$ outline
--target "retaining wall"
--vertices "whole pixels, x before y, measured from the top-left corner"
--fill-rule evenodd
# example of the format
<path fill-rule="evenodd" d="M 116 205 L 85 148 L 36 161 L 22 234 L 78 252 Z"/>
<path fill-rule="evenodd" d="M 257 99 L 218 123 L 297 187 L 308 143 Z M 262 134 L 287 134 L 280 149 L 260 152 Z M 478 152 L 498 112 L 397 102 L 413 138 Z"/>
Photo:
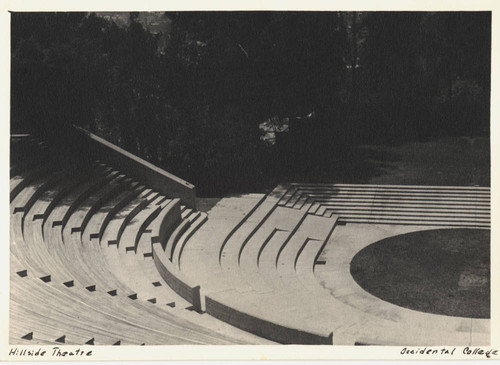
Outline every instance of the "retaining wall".
<path fill-rule="evenodd" d="M 276 342 L 284 344 L 333 345 L 333 333 L 325 334 L 317 334 L 301 330 L 288 327 L 271 322 L 237 310 L 213 299 L 208 296 L 205 297 L 206 312 L 216 318 L 243 330 Z M 271 307 L 270 310 L 276 310 Z"/>
<path fill-rule="evenodd" d="M 155 265 L 158 271 L 167 284 L 178 294 L 193 305 L 194 309 L 199 312 L 203 312 L 200 293 L 200 286 L 190 283 L 175 267 L 168 259 L 166 254 L 162 247 L 160 242 L 152 243 L 152 252 Z"/>
<path fill-rule="evenodd" d="M 180 198 L 183 203 L 191 208 L 196 209 L 196 191 L 194 185 L 148 162 L 101 138 L 81 128 L 74 126 L 76 140 L 81 140 L 80 147 L 85 147 L 85 151 L 91 154 L 96 158 L 105 162 L 124 173 L 139 180 L 144 181 L 151 188 L 158 191 L 164 195 L 171 197 Z"/>

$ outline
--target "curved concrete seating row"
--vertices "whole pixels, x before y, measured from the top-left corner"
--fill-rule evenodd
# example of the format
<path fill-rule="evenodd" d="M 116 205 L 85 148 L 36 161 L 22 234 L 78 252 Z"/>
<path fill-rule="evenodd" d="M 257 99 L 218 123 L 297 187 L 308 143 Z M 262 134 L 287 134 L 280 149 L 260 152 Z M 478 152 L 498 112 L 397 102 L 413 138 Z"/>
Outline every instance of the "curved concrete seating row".
<path fill-rule="evenodd" d="M 102 254 L 105 261 L 106 269 L 116 277 L 124 284 L 115 283 L 114 287 L 118 294 L 124 295 L 130 299 L 143 303 L 150 306 L 153 304 L 157 305 L 157 310 L 168 310 L 169 304 L 178 302 L 177 296 L 172 296 L 170 292 L 166 292 L 162 289 L 158 290 L 154 283 L 162 279 L 158 273 L 151 275 L 145 275 L 143 268 L 139 261 L 141 259 L 132 253 L 127 254 L 123 252 L 119 252 L 115 247 L 111 246 L 102 248 Z"/>
<path fill-rule="evenodd" d="M 162 221 L 170 220 L 174 221 L 179 219 L 180 215 L 174 208 L 178 203 L 178 199 L 173 200 L 165 198 L 160 199 L 160 201 L 153 205 L 150 211 L 145 215 L 147 215 L 144 219 L 140 219 L 141 223 L 138 228 L 133 241 L 133 246 L 126 247 L 126 251 L 134 251 L 134 253 L 137 253 L 137 247 L 140 239 L 142 235 L 146 229 L 150 229 L 154 237 L 157 233 L 151 224 L 156 221 L 159 217 Z"/>
<path fill-rule="evenodd" d="M 90 231 L 88 239 L 97 239 L 100 244 L 105 231 L 110 221 L 128 204 L 135 198 L 140 194 L 145 192 L 146 188 L 144 185 L 139 185 L 133 188 L 129 191 L 124 191 L 113 199 L 111 201 L 109 204 L 109 209 L 106 209 L 106 207 L 102 207 L 93 217 L 97 221 L 90 227 L 100 227 L 97 229 L 87 229 Z M 150 189 L 148 192 L 152 192 Z"/>
<path fill-rule="evenodd" d="M 136 252 L 138 242 L 140 237 L 150 224 L 171 201 L 170 199 L 165 199 L 165 196 L 159 195 L 158 197 L 143 208 L 125 228 L 121 237 L 121 242 L 117 246 L 119 252 Z M 163 201 L 163 203 L 159 202 Z"/>
<path fill-rule="evenodd" d="M 106 257 L 109 259 L 114 259 L 121 264 L 121 266 L 126 268 L 125 272 L 119 277 L 126 280 L 128 285 L 137 293 L 138 299 L 146 300 L 165 310 L 171 311 L 175 308 L 179 309 L 179 314 L 192 305 L 185 301 L 174 292 L 171 289 L 162 279 L 155 266 L 152 256 L 151 237 L 149 232 L 144 232 L 141 236 L 137 246 L 137 253 L 130 252 L 125 255 L 116 254 L 116 250 Z M 113 264 L 107 266 L 116 273 L 122 268 L 113 269 Z M 109 250 L 113 251 L 112 245 Z M 149 254 L 144 256 L 145 251 Z"/>
<path fill-rule="evenodd" d="M 106 269 L 115 274 L 121 280 L 110 285 L 109 274 L 105 283 L 100 283 L 100 288 L 105 287 L 104 291 L 115 293 L 124 293 L 129 298 L 135 300 L 146 300 L 150 303 L 155 303 L 160 301 L 160 297 L 144 296 L 145 289 L 149 283 L 152 288 L 152 282 L 142 281 L 141 271 L 137 269 L 138 265 L 134 260 L 125 260 L 128 258 L 122 254 L 128 251 L 126 249 L 127 243 L 142 234 L 143 229 L 154 216 L 152 214 L 163 207 L 156 206 L 156 201 L 162 201 L 167 205 L 169 201 L 160 196 L 155 201 L 151 203 L 150 213 L 147 208 L 142 210 L 136 215 L 130 225 L 128 225 L 122 237 L 125 243 L 121 245 L 119 250 L 115 249 L 105 250 L 89 260 L 83 260 L 83 262 L 89 261 L 88 266 L 95 271 L 96 261 L 105 260 L 101 266 L 106 266 Z M 120 281 L 127 282 L 126 287 L 122 286 Z M 99 278 L 94 277 L 92 282 L 98 282 Z M 68 223 L 69 226 L 80 225 L 76 222 L 72 224 Z M 172 302 L 172 297 L 170 299 L 167 304 Z M 70 235 L 68 241 L 74 237 Z M 144 220 L 140 217 L 144 215 Z M 71 218 L 77 217 L 76 215 Z"/>
<path fill-rule="evenodd" d="M 177 268 L 172 263 L 161 246 L 161 243 L 157 242 L 152 244 L 152 256 L 157 269 L 164 281 L 180 296 L 193 305 L 194 309 L 200 312 L 204 312 L 204 305 L 201 298 L 199 285 L 183 276 Z"/>
<path fill-rule="evenodd" d="M 56 304 L 60 313 L 55 319 L 50 307 L 46 306 L 43 302 L 27 311 L 26 306 L 20 305 L 14 308 L 12 312 L 27 318 L 32 318 L 36 316 L 38 322 L 30 324 L 30 328 L 39 339 L 40 337 L 46 341 L 54 340 L 62 335 L 66 335 L 67 339 L 78 344 L 84 344 L 89 338 L 96 338 L 97 344 L 103 344 L 110 345 L 119 340 L 124 340 L 133 344 L 140 344 L 141 339 L 135 338 L 126 332 L 119 336 L 108 329 L 121 327 L 124 332 L 128 328 L 118 321 L 113 321 L 113 316 L 108 313 L 100 313 L 96 311 L 90 311 L 81 304 L 74 300 L 74 295 L 66 295 L 62 293 L 54 287 L 48 285 L 42 286 L 35 281 L 26 278 L 21 285 L 15 287 L 15 292 L 31 299 L 45 300 L 51 300 L 53 304 Z M 84 312 L 79 316 L 71 315 L 65 306 L 70 306 L 77 310 Z M 135 335 L 139 334 L 149 339 L 152 337 L 147 335 L 144 330 L 135 332 Z M 16 303 L 15 296 L 12 302 Z"/>
<path fill-rule="evenodd" d="M 89 208 L 85 213 L 85 215 L 79 227 L 72 227 L 72 232 L 79 232 L 82 236 L 92 218 L 107 201 L 118 195 L 123 191 L 127 189 L 131 189 L 137 185 L 137 183 L 132 181 L 132 179 L 128 178 L 125 179 L 124 175 L 121 175 L 114 180 L 104 189 L 99 189 L 99 195 L 93 195 L 91 200 L 87 201 L 87 205 Z M 123 176 L 123 180 L 119 178 Z"/>
<path fill-rule="evenodd" d="M 194 214 L 188 218 L 189 226 L 181 236 L 175 246 L 173 255 L 171 260 L 174 265 L 180 268 L 180 264 L 183 251 L 187 243 L 192 236 L 208 219 L 208 215 L 203 212 L 199 212 Z"/>
<path fill-rule="evenodd" d="M 15 176 L 10 179 L 10 201 L 11 203 L 22 190 L 31 182 L 35 180 L 46 173 L 51 168 L 47 166 L 39 166 L 36 168 L 32 169 L 25 173 Z"/>
<path fill-rule="evenodd" d="M 145 276 L 139 260 L 145 260 L 143 256 L 136 257 L 138 244 L 147 231 L 144 227 L 147 227 L 149 222 L 155 218 L 160 210 L 169 205 L 171 201 L 159 196 L 152 201 L 137 214 L 136 214 L 132 223 L 128 225 L 122 237 L 123 244 L 118 247 L 114 246 L 104 246 L 102 250 L 107 261 L 108 269 L 118 274 L 118 276 L 127 281 L 128 285 L 137 297 L 154 302 L 163 303 L 163 305 L 175 304 L 175 300 L 171 298 L 151 293 L 154 287 L 152 283 L 157 281 L 160 276 L 156 271 L 156 279 L 151 279 L 151 275 Z M 137 245 L 129 246 L 132 242 L 137 242 Z M 162 202 L 160 206 L 156 205 L 157 202 Z M 127 247 L 133 247 L 127 251 Z M 148 251 L 151 252 L 151 246 Z M 104 237 L 107 237 L 105 232 Z"/>
<path fill-rule="evenodd" d="M 156 267 L 165 282 L 179 295 L 187 301 L 192 304 L 194 309 L 199 312 L 203 312 L 204 308 L 204 303 L 202 303 L 199 289 L 199 285 L 191 282 L 181 274 L 178 267 L 174 262 L 178 263 L 186 240 L 206 221 L 200 213 L 192 214 L 191 209 L 181 209 L 180 201 L 176 198 L 169 206 L 165 208 L 155 220 L 151 222 L 150 228 L 151 232 L 152 256 Z M 199 219 L 198 224 L 192 225 Z M 174 252 L 176 255 L 174 259 Z"/>
<path fill-rule="evenodd" d="M 84 188 L 78 190 L 76 194 L 70 197 L 71 201 L 68 208 L 65 212 L 61 219 L 62 220 L 53 221 L 53 225 L 60 225 L 63 231 L 70 218 L 77 208 L 90 196 L 97 191 L 98 191 L 105 185 L 109 183 L 118 175 L 118 171 L 111 171 L 110 173 L 103 176 L 97 177 L 84 186 Z"/>
<path fill-rule="evenodd" d="M 126 228 L 130 223 L 143 209 L 149 205 L 154 205 L 153 202 L 156 203 L 160 202 L 164 197 L 160 195 L 156 192 L 144 192 L 146 193 L 141 195 L 138 199 L 134 199 L 122 209 L 123 215 L 125 216 L 124 219 L 118 220 L 119 226 L 114 229 L 110 229 L 111 232 L 115 232 L 113 235 L 108 237 L 105 241 L 109 245 L 115 245 L 118 247 L 120 247 L 121 238 Z"/>
<path fill-rule="evenodd" d="M 52 212 L 55 207 L 59 204 L 61 200 L 78 186 L 88 179 L 88 176 L 93 176 L 97 167 L 86 167 L 78 170 L 78 172 L 72 171 L 68 173 L 68 178 L 61 181 L 43 194 L 37 202 L 39 206 L 34 212 L 33 219 L 34 220 L 42 219 L 42 232 L 48 217 Z M 40 202 L 44 202 L 45 204 L 40 205 Z"/>
<path fill-rule="evenodd" d="M 129 282 L 127 275 L 120 276 L 120 280 L 110 280 L 109 272 L 105 281 L 100 280 L 105 273 L 101 275 L 95 275 L 100 271 L 95 268 L 104 267 L 108 270 L 111 269 L 110 264 L 113 260 L 109 260 L 113 252 L 118 259 L 117 267 L 121 268 L 124 264 L 122 256 L 121 258 L 115 248 L 115 251 L 106 252 L 104 255 L 100 252 L 87 252 L 86 256 L 81 261 L 80 272 L 86 272 L 85 278 L 91 281 L 86 284 L 95 283 L 99 287 L 104 288 L 104 291 L 112 293 L 123 293 L 128 297 L 137 297 L 137 293 L 131 285 L 122 286 L 121 281 Z M 67 246 L 72 242 L 74 247 L 79 247 L 80 243 L 77 237 L 71 234 L 67 228 L 64 235 Z M 127 227 L 128 231 L 125 231 L 123 238 L 126 239 L 128 235 L 127 232 L 131 232 L 134 235 L 139 234 L 134 231 L 134 227 L 146 225 L 138 220 Z M 77 214 L 73 214 L 68 226 L 71 227 L 80 226 L 79 220 L 82 217 Z M 127 271 L 120 273 L 125 274 L 133 272 L 132 268 L 127 267 Z M 95 201 L 99 195 L 106 196 L 102 194 L 95 194 L 94 199 L 89 199 Z M 109 189 L 109 184 L 104 190 Z M 133 277 L 138 277 L 135 272 Z M 146 299 L 141 296 L 139 299 Z M 101 262 L 101 265 L 95 264 Z M 156 298 L 147 298 L 151 300 Z M 139 215 L 135 218 L 139 219 Z M 134 263 L 129 261 L 129 264 Z M 125 246 L 120 247 L 125 248 Z"/>
<path fill-rule="evenodd" d="M 36 189 L 29 198 L 24 204 L 24 206 L 19 206 L 19 205 L 14 208 L 14 213 L 23 212 L 22 217 L 22 224 L 24 227 L 24 221 L 27 215 L 27 214 L 36 202 L 38 200 L 47 192 L 53 187 L 58 185 L 62 181 L 68 177 L 63 171 L 59 171 L 52 174 L 38 184 L 33 188 Z"/>
<path fill-rule="evenodd" d="M 39 325 L 33 324 L 35 334 L 51 325 L 58 328 L 57 335 L 61 334 L 78 335 L 81 339 L 95 337 L 102 344 L 113 344 L 116 339 L 129 344 L 138 344 L 145 343 L 152 344 L 187 343 L 195 344 L 208 343 L 228 343 L 219 340 L 207 330 L 205 334 L 184 321 L 181 328 L 173 315 L 169 321 L 166 313 L 161 317 L 146 312 L 145 308 L 138 308 L 134 311 L 131 305 L 112 306 L 112 299 L 106 299 L 107 294 L 100 294 L 96 292 L 79 297 L 79 291 L 75 288 L 69 289 L 48 284 L 40 285 L 38 281 L 26 278 L 17 290 L 25 298 L 35 300 L 39 304 L 30 308 L 39 320 Z M 54 311 L 52 307 L 44 304 L 40 299 L 48 300 L 58 308 L 58 315 L 54 317 Z M 105 339 L 111 337 L 112 341 Z M 135 303 L 132 299 L 128 301 Z M 15 296 L 13 301 L 17 301 Z"/>
<path fill-rule="evenodd" d="M 69 219 L 71 213 L 78 205 L 82 201 L 89 195 L 107 182 L 112 177 L 108 176 L 113 172 L 111 168 L 102 169 L 100 166 L 87 171 L 74 177 L 71 182 L 62 189 L 60 189 L 60 194 L 54 199 L 52 204 L 48 207 L 48 211 L 44 213 L 43 227 L 45 227 L 49 215 L 56 218 L 51 220 L 53 221 L 51 227 L 56 225 L 65 226 L 65 222 Z"/>
<path fill-rule="evenodd" d="M 101 253 L 98 247 L 96 249 L 92 244 L 84 246 L 80 235 L 72 233 L 73 227 L 80 227 L 86 211 L 89 207 L 81 206 L 75 210 L 68 222 L 66 229 L 62 228 L 62 234 L 63 240 L 59 243 L 55 237 L 52 243 L 64 244 L 64 251 L 66 258 L 61 261 L 70 262 L 72 257 L 80 257 L 80 259 L 72 263 L 72 268 L 78 276 L 80 282 L 86 287 L 96 285 L 106 292 L 118 291 L 126 295 L 132 294 L 132 292 L 127 286 L 119 286 L 122 281 L 109 274 L 109 270 L 106 266 L 107 262 Z M 58 255 L 63 253 L 63 247 L 60 248 Z M 54 231 L 60 229 L 55 226 Z"/>
<path fill-rule="evenodd" d="M 126 200 L 119 205 L 125 208 L 130 201 L 130 195 L 123 192 L 119 195 L 117 186 L 141 194 L 145 190 L 134 191 L 134 186 L 125 181 L 111 181 L 113 175 L 106 175 L 103 181 L 96 182 L 97 173 L 81 179 L 75 184 L 62 180 L 58 186 L 50 186 L 43 192 L 37 193 L 35 182 L 20 191 L 20 195 L 13 201 L 13 207 L 29 200 L 32 207 L 22 214 L 27 216 L 23 223 L 21 214 L 11 215 L 11 251 L 13 256 L 16 284 L 12 298 L 13 310 L 10 317 L 14 319 L 11 334 L 14 343 L 33 341 L 40 343 L 57 343 L 62 337 L 66 343 L 83 344 L 92 339 L 92 344 L 133 344 L 204 343 L 241 343 L 263 342 L 245 333 L 233 334 L 225 328 L 210 329 L 216 319 L 209 320 L 206 327 L 196 324 L 197 317 L 186 320 L 191 314 L 188 310 L 182 317 L 156 305 L 130 290 L 125 278 L 117 276 L 109 267 L 109 261 L 100 246 L 91 244 L 90 235 L 76 234 L 78 226 L 83 231 L 100 231 L 99 223 L 103 222 L 106 211 L 110 211 L 119 199 Z M 50 196 L 58 196 L 57 200 L 47 213 Z M 30 329 L 31 339 L 23 338 L 17 335 Z M 119 208 L 109 222 L 123 213 Z M 177 298 L 170 298 L 170 302 L 164 304 L 165 308 L 171 308 L 166 305 L 176 302 Z M 26 316 L 25 325 L 19 325 L 20 319 Z M 106 236 L 109 225 L 102 230 L 102 236 Z M 143 222 L 139 226 L 140 230 L 149 224 Z M 118 250 L 114 247 L 104 246 L 106 250 Z M 136 255 L 125 255 L 127 259 L 134 259 Z M 132 269 L 122 257 L 121 263 Z M 25 303 L 43 303 L 34 307 Z M 31 321 L 30 318 L 42 318 L 42 321 Z M 43 226 L 46 221 L 45 234 L 41 234 Z M 99 219 L 93 219 L 98 213 L 102 213 Z M 22 234 L 22 229 L 26 229 L 26 238 Z M 157 280 L 149 284 L 154 288 Z M 162 205 L 171 201 L 163 199 Z M 64 219 L 66 224 L 56 224 Z M 54 305 L 59 309 L 56 313 L 53 309 Z M 17 273 L 27 273 L 24 277 Z M 35 193 L 39 199 L 32 198 Z"/>
<path fill-rule="evenodd" d="M 54 281 L 54 278 L 53 279 Z"/>
<path fill-rule="evenodd" d="M 160 303 L 164 305 L 172 302 L 172 298 L 167 298 L 160 295 L 151 295 L 152 281 L 147 280 L 144 276 L 140 265 L 136 259 L 136 245 L 149 223 L 159 212 L 163 206 L 157 206 L 156 202 L 164 201 L 166 205 L 171 200 L 166 200 L 160 195 L 135 214 L 133 220 L 129 220 L 130 224 L 126 226 L 121 237 L 121 242 L 116 246 L 104 246 L 101 251 L 106 262 L 106 267 L 124 282 L 126 282 L 130 294 L 127 293 L 130 298 L 141 300 L 149 301 L 149 303 Z"/>
<path fill-rule="evenodd" d="M 177 226 L 173 231 L 169 237 L 166 243 L 165 249 L 169 261 L 172 261 L 177 242 L 178 242 L 180 238 L 189 227 L 190 223 L 188 219 L 183 219 Z"/>
<path fill-rule="evenodd" d="M 41 230 L 39 226 L 35 226 L 35 221 L 32 225 L 33 230 L 32 231 L 34 244 L 30 245 L 33 250 L 40 249 L 37 256 L 42 258 L 44 255 L 50 255 L 50 257 L 44 257 L 45 263 L 49 262 L 53 263 L 54 270 L 56 271 L 64 267 L 65 263 L 68 262 L 74 261 L 74 257 L 78 257 L 78 251 L 74 251 L 75 246 L 78 248 L 82 244 L 78 240 L 76 246 L 70 242 L 71 235 L 66 235 L 65 237 L 68 242 L 62 242 L 63 235 L 61 226 L 57 226 L 49 230 L 48 231 L 44 241 L 48 243 L 47 247 L 35 243 L 42 243 L 43 239 L 40 234 Z M 56 206 L 55 213 L 59 212 L 59 216 L 62 216 L 67 213 L 63 209 L 68 209 L 68 205 Z M 59 219 L 56 215 L 49 218 L 50 224 L 54 220 Z M 72 265 L 77 265 L 81 263 L 76 261 L 76 263 L 72 263 Z M 52 250 L 48 252 L 42 251 L 45 249 Z M 71 230 L 70 226 L 66 231 L 67 232 Z"/>

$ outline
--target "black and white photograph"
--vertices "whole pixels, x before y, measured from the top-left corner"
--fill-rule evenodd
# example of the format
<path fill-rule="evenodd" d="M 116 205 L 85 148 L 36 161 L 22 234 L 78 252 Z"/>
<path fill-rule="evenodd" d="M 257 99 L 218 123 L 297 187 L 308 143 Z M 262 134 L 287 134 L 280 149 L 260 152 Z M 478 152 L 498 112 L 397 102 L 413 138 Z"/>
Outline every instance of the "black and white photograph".
<path fill-rule="evenodd" d="M 491 192 L 494 118 L 492 113 L 492 31 L 497 13 L 490 3 L 482 9 L 186 8 L 169 5 L 151 10 L 8 9 L 8 120 L 3 124 L 6 165 L 9 166 L 9 212 L 5 215 L 5 360 L 100 360 L 99 348 L 146 346 L 150 351 L 172 350 L 174 345 L 216 345 L 221 352 L 231 348 L 233 359 L 249 357 L 238 353 L 234 344 L 273 350 L 281 345 L 310 345 L 299 349 L 319 349 L 322 358 L 337 358 L 336 348 L 367 353 L 383 348 L 391 349 L 387 358 L 422 359 L 425 354 L 439 359 L 500 359 L 499 339 L 492 318 L 498 318 Z M 129 359 L 151 358 L 144 347 L 137 347 L 137 355 Z M 183 358 L 202 357 L 184 347 Z M 171 352 L 158 359 L 181 359 Z M 296 359 L 292 352 L 274 358 Z"/>

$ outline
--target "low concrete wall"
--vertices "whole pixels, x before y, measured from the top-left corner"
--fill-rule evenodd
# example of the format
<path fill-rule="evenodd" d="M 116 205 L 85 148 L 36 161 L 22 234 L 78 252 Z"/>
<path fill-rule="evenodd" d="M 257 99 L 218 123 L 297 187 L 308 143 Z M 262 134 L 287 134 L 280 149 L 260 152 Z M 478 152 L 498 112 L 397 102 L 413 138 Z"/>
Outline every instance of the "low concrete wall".
<path fill-rule="evenodd" d="M 165 249 L 167 256 L 172 263 L 174 260 L 173 255 L 174 257 L 175 248 L 180 238 L 189 227 L 190 225 L 190 221 L 188 220 L 183 220 L 176 228 L 172 233 L 169 238 L 166 244 Z"/>
<path fill-rule="evenodd" d="M 254 316 L 237 310 L 213 299 L 208 296 L 205 297 L 206 312 L 216 318 L 243 330 L 276 342 L 284 344 L 288 344 L 333 345 L 333 333 L 325 334 L 316 334 L 288 327 L 271 322 Z M 270 308 L 271 311 L 276 309 Z"/>
<path fill-rule="evenodd" d="M 164 250 L 166 242 L 168 240 L 169 236 L 172 231 L 174 226 L 181 220 L 180 201 L 179 199 L 175 199 L 167 205 L 159 214 L 152 226 L 151 239 L 152 244 L 158 242 L 162 244 Z"/>
<path fill-rule="evenodd" d="M 83 139 L 81 145 L 88 148 L 85 149 L 96 158 L 108 163 L 115 168 L 131 177 L 142 180 L 149 187 L 154 189 L 167 196 L 172 197 L 180 198 L 183 203 L 192 208 L 196 209 L 196 195 L 195 186 L 165 171 L 142 159 L 79 127 L 74 127 L 76 139 Z"/>
<path fill-rule="evenodd" d="M 168 259 L 160 243 L 157 242 L 152 244 L 152 252 L 155 265 L 158 271 L 167 284 L 178 294 L 187 301 L 193 304 L 194 309 L 199 312 L 203 312 L 200 293 L 200 286 L 190 283 L 175 267 Z"/>

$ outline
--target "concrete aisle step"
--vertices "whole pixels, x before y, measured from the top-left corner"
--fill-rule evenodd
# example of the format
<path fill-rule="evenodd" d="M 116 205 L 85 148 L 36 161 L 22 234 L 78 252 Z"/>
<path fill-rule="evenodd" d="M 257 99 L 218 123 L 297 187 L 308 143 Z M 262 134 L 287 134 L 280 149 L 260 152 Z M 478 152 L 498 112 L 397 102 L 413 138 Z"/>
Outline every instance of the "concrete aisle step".
<path fill-rule="evenodd" d="M 334 205 L 325 205 L 325 208 L 331 211 L 335 211 L 348 213 L 367 212 L 395 212 L 404 214 L 409 213 L 422 213 L 447 214 L 451 212 L 455 214 L 482 215 L 490 216 L 490 211 L 489 207 L 485 208 L 474 207 L 470 208 L 451 206 L 441 206 L 429 207 L 428 205 L 407 207 L 401 206 L 387 206 L 381 205 L 376 207 L 372 206 L 368 207 L 358 206 L 360 207 L 347 206 L 343 207 Z"/>
<path fill-rule="evenodd" d="M 439 227 L 448 228 L 462 227 L 463 228 L 489 228 L 491 227 L 490 223 L 464 222 L 445 222 L 447 221 L 439 222 L 412 220 L 407 221 L 386 219 L 369 219 L 371 220 L 356 218 L 343 218 L 343 217 L 338 220 L 344 224 L 350 223 L 363 224 L 369 223 L 374 224 L 386 224 L 399 225 L 403 224 L 410 225 L 416 225 L 418 226 L 423 225 Z"/>
<path fill-rule="evenodd" d="M 483 205 L 488 206 L 490 201 L 489 197 L 471 197 L 469 198 L 465 197 L 453 198 L 444 196 L 432 197 L 429 198 L 416 195 L 401 197 L 385 197 L 380 195 L 368 196 L 340 196 L 330 195 L 318 196 L 310 194 L 310 197 L 314 200 L 321 203 L 325 202 L 332 203 L 354 203 L 359 204 L 382 203 L 386 204 L 390 203 L 395 204 L 403 204 L 418 203 L 422 204 L 426 203 L 435 205 L 439 204 L 462 205 Z"/>
<path fill-rule="evenodd" d="M 278 202 L 278 205 L 281 206 L 286 206 L 286 205 L 295 193 L 297 191 L 298 187 L 294 186 L 281 185 L 281 188 L 287 191 L 285 193 Z"/>
<path fill-rule="evenodd" d="M 437 190 L 462 190 L 467 191 L 471 190 L 488 191 L 491 189 L 489 187 L 471 186 L 462 186 L 428 185 L 388 185 L 366 184 L 358 184 L 328 183 L 293 183 L 292 186 L 306 187 L 323 188 L 355 189 L 360 189 L 364 190 L 373 189 L 373 190 L 384 189 L 421 190 L 430 190 L 428 189 Z"/>
<path fill-rule="evenodd" d="M 399 189 L 381 188 L 373 189 L 360 187 L 356 189 L 342 188 L 331 188 L 333 189 L 317 187 L 300 187 L 295 191 L 300 194 L 305 193 L 305 194 L 328 195 L 334 196 L 339 195 L 354 196 L 358 195 L 361 196 L 365 195 L 370 196 L 374 195 L 403 196 L 409 196 L 413 195 L 424 196 L 490 196 L 490 190 L 483 190 L 473 189 L 463 190 L 459 188 L 451 188 L 446 190 L 440 189 Z"/>
<path fill-rule="evenodd" d="M 416 218 L 421 217 L 431 219 L 439 219 L 452 218 L 468 220 L 469 219 L 484 219 L 488 221 L 490 218 L 489 213 L 485 212 L 477 213 L 479 212 L 470 212 L 460 213 L 453 211 L 440 212 L 415 210 L 411 211 L 374 210 L 357 211 L 355 210 L 331 209 L 326 209 L 324 214 L 333 213 L 347 217 L 356 217 L 358 216 L 363 217 L 367 216 L 382 217 L 387 217 Z"/>

